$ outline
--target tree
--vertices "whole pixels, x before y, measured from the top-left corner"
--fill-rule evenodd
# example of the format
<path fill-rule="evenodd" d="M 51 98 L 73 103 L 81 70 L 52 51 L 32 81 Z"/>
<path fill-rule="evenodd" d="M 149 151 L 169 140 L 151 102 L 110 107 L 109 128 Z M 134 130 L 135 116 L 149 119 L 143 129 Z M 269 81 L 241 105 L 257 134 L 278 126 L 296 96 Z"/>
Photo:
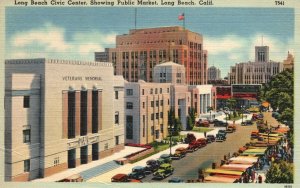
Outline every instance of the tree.
<path fill-rule="evenodd" d="M 231 110 L 235 109 L 236 105 L 236 100 L 232 98 L 229 99 L 228 98 L 226 102 L 229 108 L 230 112 L 230 113 L 228 117 L 229 117 L 230 120 L 231 118 Z"/>
<path fill-rule="evenodd" d="M 280 161 L 279 163 L 273 163 L 270 168 L 267 172 L 266 177 L 266 183 L 293 183 L 293 164 L 288 163 L 284 161 Z"/>
<path fill-rule="evenodd" d="M 173 135 L 179 135 L 179 133 L 182 129 L 182 125 L 180 120 L 179 118 L 175 118 L 175 112 L 173 108 L 171 108 L 168 115 L 168 126 L 169 124 L 172 128 L 172 130 L 171 130 Z"/>
<path fill-rule="evenodd" d="M 187 130 L 192 130 L 195 124 L 196 115 L 195 110 L 194 108 L 190 108 L 189 112 L 188 113 L 189 115 L 187 117 Z"/>

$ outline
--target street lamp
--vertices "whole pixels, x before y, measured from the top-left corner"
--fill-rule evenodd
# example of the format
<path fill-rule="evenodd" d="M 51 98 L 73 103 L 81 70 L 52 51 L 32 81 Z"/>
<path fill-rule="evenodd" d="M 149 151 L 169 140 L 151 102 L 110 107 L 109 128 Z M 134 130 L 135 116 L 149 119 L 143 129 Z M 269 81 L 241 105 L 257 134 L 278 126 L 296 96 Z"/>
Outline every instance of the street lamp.
<path fill-rule="evenodd" d="M 172 135 L 174 127 L 172 124 L 172 122 L 168 127 L 169 131 L 170 141 L 170 158 L 172 154 L 171 150 L 172 144 Z"/>

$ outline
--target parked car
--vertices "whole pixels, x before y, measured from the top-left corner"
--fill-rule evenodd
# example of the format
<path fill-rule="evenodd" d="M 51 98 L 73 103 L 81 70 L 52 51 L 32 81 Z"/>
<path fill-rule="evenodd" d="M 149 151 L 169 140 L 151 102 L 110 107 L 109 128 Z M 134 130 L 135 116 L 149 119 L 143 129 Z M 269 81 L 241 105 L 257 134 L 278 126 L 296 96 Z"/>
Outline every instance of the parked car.
<path fill-rule="evenodd" d="M 150 160 L 149 160 L 146 162 L 145 173 L 148 174 L 152 173 L 158 169 L 160 165 L 160 162 L 157 160 L 152 160 L 154 159 Z"/>
<path fill-rule="evenodd" d="M 256 131 L 252 131 L 251 134 L 251 139 L 257 139 L 259 136 L 259 131 L 258 130 Z"/>
<path fill-rule="evenodd" d="M 225 138 L 227 134 L 225 130 L 220 130 L 219 129 L 218 134 L 222 134 L 225 135 Z"/>
<path fill-rule="evenodd" d="M 202 148 L 200 147 L 205 147 L 207 144 L 207 140 L 204 138 L 201 138 L 197 139 L 197 141 L 195 141 L 199 143 L 199 147 Z"/>
<path fill-rule="evenodd" d="M 216 142 L 222 142 L 226 140 L 226 136 L 223 134 L 218 134 L 220 133 L 216 134 Z"/>
<path fill-rule="evenodd" d="M 236 125 L 232 124 L 231 124 L 227 126 L 229 127 L 227 128 L 232 128 L 234 132 L 235 130 L 236 132 Z"/>
<path fill-rule="evenodd" d="M 199 127 L 209 127 L 210 125 L 209 126 L 209 121 L 205 120 L 199 119 L 200 120 L 196 122 L 196 126 Z"/>
<path fill-rule="evenodd" d="M 162 154 L 158 160 L 160 163 L 160 164 L 167 163 L 172 163 L 172 160 L 170 155 L 168 154 Z"/>
<path fill-rule="evenodd" d="M 139 166 L 134 167 L 132 168 L 132 172 L 128 175 L 129 177 L 129 179 L 137 179 L 139 180 L 145 177 L 146 175 L 145 171 L 145 167 Z"/>
<path fill-rule="evenodd" d="M 130 180 L 129 181 L 129 176 L 126 174 L 118 174 L 114 175 L 111 179 L 111 182 L 129 182 Z"/>
<path fill-rule="evenodd" d="M 180 147 L 176 149 L 174 154 L 173 154 L 171 158 L 174 159 L 180 159 L 186 156 L 187 149 L 184 147 Z"/>
<path fill-rule="evenodd" d="M 169 183 L 184 183 L 184 180 L 181 179 L 177 177 L 173 177 L 169 179 L 168 182 Z"/>
<path fill-rule="evenodd" d="M 234 131 L 232 127 L 228 127 L 225 131 L 227 133 L 233 133 Z"/>
<path fill-rule="evenodd" d="M 68 177 L 58 181 L 59 182 L 83 182 L 83 179 L 81 175 L 79 174 L 75 174 L 73 175 L 72 175 Z"/>
<path fill-rule="evenodd" d="M 215 121 L 214 124 L 215 127 L 227 127 L 228 125 L 228 123 L 218 120 L 219 121 Z"/>
<path fill-rule="evenodd" d="M 207 135 L 206 140 L 207 138 L 207 143 L 210 143 L 215 142 L 215 136 L 210 134 L 211 135 Z"/>
<path fill-rule="evenodd" d="M 156 179 L 163 179 L 173 174 L 174 169 L 170 164 L 164 163 L 166 164 L 161 164 L 159 168 L 155 173 L 154 171 L 153 177 Z"/>
<path fill-rule="evenodd" d="M 190 133 L 188 133 L 186 138 L 185 139 L 185 143 L 189 144 L 190 143 L 196 140 L 196 138 L 194 134 Z"/>
<path fill-rule="evenodd" d="M 193 152 L 199 149 L 200 147 L 200 143 L 196 141 L 195 141 L 191 143 L 190 143 L 187 148 L 187 152 Z"/>

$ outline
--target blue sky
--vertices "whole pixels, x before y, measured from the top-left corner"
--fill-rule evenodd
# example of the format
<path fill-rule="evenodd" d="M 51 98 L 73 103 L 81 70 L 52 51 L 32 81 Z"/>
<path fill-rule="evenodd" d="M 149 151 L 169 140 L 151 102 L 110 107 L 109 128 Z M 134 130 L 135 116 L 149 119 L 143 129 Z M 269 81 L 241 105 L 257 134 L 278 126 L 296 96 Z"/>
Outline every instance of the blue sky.
<path fill-rule="evenodd" d="M 63 59 L 94 60 L 94 51 L 101 51 L 106 47 L 115 47 L 115 35 L 128 33 L 129 29 L 134 29 L 134 8 L 121 8 L 117 7 L 113 8 L 102 7 L 92 8 L 58 8 L 6 7 L 6 58 L 38 58 L 42 57 Z M 177 16 L 184 11 L 186 20 L 185 24 L 187 29 L 202 34 L 204 39 L 204 49 L 208 49 L 208 58 L 209 66 L 213 65 L 220 68 L 222 72 L 222 76 L 226 76 L 230 66 L 238 62 L 244 62 L 254 59 L 254 45 L 262 45 L 262 35 L 263 37 L 263 44 L 270 46 L 270 59 L 277 61 L 282 61 L 286 58 L 288 50 L 293 53 L 294 29 L 294 10 L 281 8 L 280 9 L 270 8 L 137 8 L 137 28 L 141 28 L 167 26 L 182 25 L 182 21 L 178 21 Z"/>

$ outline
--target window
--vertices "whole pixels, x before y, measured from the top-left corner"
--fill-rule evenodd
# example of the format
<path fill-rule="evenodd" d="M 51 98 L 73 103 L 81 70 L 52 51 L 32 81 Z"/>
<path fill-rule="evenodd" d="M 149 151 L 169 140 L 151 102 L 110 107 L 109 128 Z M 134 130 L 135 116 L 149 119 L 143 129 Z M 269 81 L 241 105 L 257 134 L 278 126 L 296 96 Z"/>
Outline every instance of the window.
<path fill-rule="evenodd" d="M 145 102 L 142 103 L 143 109 L 145 108 Z"/>
<path fill-rule="evenodd" d="M 133 89 L 126 89 L 126 93 L 128 97 L 129 96 L 133 95 Z"/>
<path fill-rule="evenodd" d="M 160 100 L 160 105 L 163 106 L 163 100 Z"/>
<path fill-rule="evenodd" d="M 160 112 L 160 118 L 163 118 L 163 112 Z"/>
<path fill-rule="evenodd" d="M 30 136 L 30 129 L 26 129 L 28 130 L 23 130 L 23 143 L 30 143 L 30 139 L 31 141 Z"/>
<path fill-rule="evenodd" d="M 118 99 L 118 91 L 115 91 L 115 99 Z"/>
<path fill-rule="evenodd" d="M 133 103 L 131 102 L 127 102 L 126 105 L 126 109 L 133 109 Z"/>
<path fill-rule="evenodd" d="M 162 88 L 160 88 L 160 94 L 162 94 Z"/>
<path fill-rule="evenodd" d="M 154 107 L 154 101 L 151 101 L 151 107 Z"/>
<path fill-rule="evenodd" d="M 151 116 L 151 120 L 154 120 L 154 113 L 152 113 Z"/>
<path fill-rule="evenodd" d="M 153 89 L 151 87 L 150 92 L 150 94 L 153 94 Z"/>
<path fill-rule="evenodd" d="M 115 124 L 119 124 L 119 112 L 115 112 Z"/>
<path fill-rule="evenodd" d="M 144 95 L 144 89 L 142 89 L 142 95 Z"/>
<path fill-rule="evenodd" d="M 154 135 L 154 126 L 151 126 L 151 135 Z"/>
<path fill-rule="evenodd" d="M 163 124 L 160 124 L 160 129 L 161 133 L 165 132 L 163 130 Z"/>
<path fill-rule="evenodd" d="M 159 113 L 156 113 L 156 119 L 159 119 Z"/>
<path fill-rule="evenodd" d="M 115 145 L 119 145 L 119 136 L 115 136 Z"/>
<path fill-rule="evenodd" d="M 23 101 L 23 107 L 25 108 L 29 108 L 30 106 L 30 96 L 24 96 Z"/>
<path fill-rule="evenodd" d="M 159 105 L 159 100 L 157 100 L 156 103 L 156 107 L 160 106 Z"/>
<path fill-rule="evenodd" d="M 105 143 L 104 149 L 107 150 L 108 150 L 108 143 Z"/>
<path fill-rule="evenodd" d="M 158 89 L 156 87 L 155 89 L 155 94 L 159 93 L 158 92 Z"/>
<path fill-rule="evenodd" d="M 167 93 L 169 93 L 169 88 L 167 88 Z"/>
<path fill-rule="evenodd" d="M 60 165 L 59 164 L 59 157 L 55 157 L 54 160 L 54 166 Z"/>
<path fill-rule="evenodd" d="M 29 172 L 30 170 L 30 159 L 28 159 L 24 161 L 24 172 Z"/>
<path fill-rule="evenodd" d="M 126 116 L 126 139 L 133 139 L 133 116 Z"/>
<path fill-rule="evenodd" d="M 168 106 L 169 104 L 169 98 L 168 100 Z"/>

